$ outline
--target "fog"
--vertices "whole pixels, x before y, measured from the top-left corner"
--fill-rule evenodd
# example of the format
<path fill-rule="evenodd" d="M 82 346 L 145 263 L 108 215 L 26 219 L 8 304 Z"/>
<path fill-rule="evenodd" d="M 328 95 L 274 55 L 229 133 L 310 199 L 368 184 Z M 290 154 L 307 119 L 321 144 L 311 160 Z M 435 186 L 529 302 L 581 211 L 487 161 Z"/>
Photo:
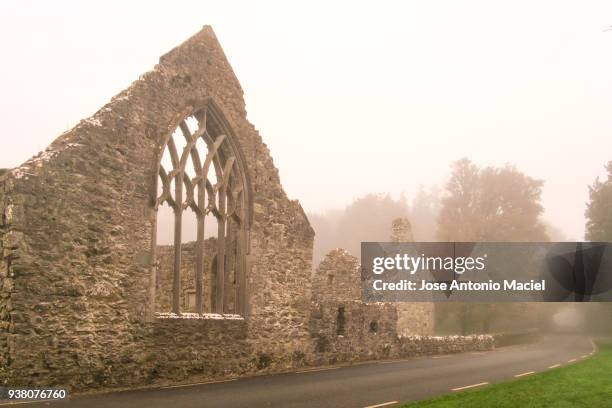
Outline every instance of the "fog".
<path fill-rule="evenodd" d="M 542 194 L 542 181 L 533 179 L 512 166 L 480 168 L 466 157 L 451 164 L 452 170 L 447 177 L 448 181 L 441 187 L 436 186 L 426 187 L 421 185 L 414 196 L 410 198 L 405 195 L 396 200 L 389 194 L 368 194 L 357 198 L 344 208 L 318 213 L 309 213 L 309 219 L 316 233 L 314 248 L 314 267 L 330 250 L 340 247 L 347 250 L 356 257 L 360 257 L 360 242 L 365 241 L 390 241 L 392 220 L 399 217 L 407 218 L 411 226 L 411 241 L 442 241 L 497 242 L 512 241 L 528 242 L 553 241 L 568 241 L 567 237 L 559 227 L 543 219 Z"/>
<path fill-rule="evenodd" d="M 387 194 L 368 194 L 355 200 L 344 208 L 319 214 L 308 214 L 316 233 L 314 251 L 314 267 L 332 248 L 343 247 L 359 258 L 361 241 L 389 241 L 391 237 L 391 222 L 396 217 L 408 218 L 413 233 L 404 239 L 418 241 L 520 242 L 561 241 L 567 239 L 554 224 L 542 220 L 541 183 L 512 166 L 480 168 L 466 158 L 452 163 L 453 171 L 443 188 L 421 186 L 411 201 L 405 195 L 396 200 Z M 435 304 L 435 330 L 437 334 L 526 333 L 579 333 L 594 335 L 612 335 L 612 304 L 544 303 L 468 303 L 440 302 Z"/>
<path fill-rule="evenodd" d="M 436 332 L 443 335 L 450 334 L 514 333 L 518 333 L 528 330 L 536 330 L 540 333 L 557 334 L 585 334 L 591 336 L 612 336 L 612 304 L 606 303 L 490 303 L 486 304 L 478 303 L 436 303 Z"/>
<path fill-rule="evenodd" d="M 612 304 L 606 303 L 569 303 L 567 304 L 557 304 L 556 312 L 552 316 L 552 322 L 549 327 L 558 332 L 582 333 L 594 336 L 608 336 L 612 335 Z"/>
<path fill-rule="evenodd" d="M 46 147 L 57 136 L 91 114 L 156 63 L 162 55 L 207 24 L 212 24 L 243 86 L 250 120 L 258 127 L 275 160 L 285 189 L 312 214 L 341 208 L 370 193 L 388 193 L 397 201 L 403 192 L 412 201 L 420 184 L 430 187 L 444 185 L 451 162 L 465 155 L 481 166 L 513 164 L 532 177 L 543 180 L 543 217 L 568 238 L 581 239 L 584 234 L 584 204 L 588 197 L 587 187 L 602 171 L 612 149 L 612 51 L 612 32 L 603 32 L 612 18 L 612 4 L 608 1 L 560 2 L 442 1 L 420 2 L 309 2 L 305 3 L 182 1 L 173 2 L 73 1 L 4 2 L 0 20 L 0 39 L 3 55 L 0 71 L 2 130 L 0 134 L 0 167 L 14 167 Z"/>

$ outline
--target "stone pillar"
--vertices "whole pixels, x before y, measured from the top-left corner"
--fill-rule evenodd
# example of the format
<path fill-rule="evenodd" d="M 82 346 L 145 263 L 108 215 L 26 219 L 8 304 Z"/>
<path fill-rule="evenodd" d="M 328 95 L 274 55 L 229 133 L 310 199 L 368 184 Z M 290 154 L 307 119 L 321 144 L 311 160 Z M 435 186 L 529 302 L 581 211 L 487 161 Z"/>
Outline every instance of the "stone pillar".
<path fill-rule="evenodd" d="M 397 317 L 397 333 L 403 336 L 416 335 L 432 335 L 434 327 L 434 304 L 426 302 L 401 302 L 396 303 Z M 397 218 L 392 221 L 392 229 L 391 242 L 414 242 L 410 221 L 406 218 Z"/>
<path fill-rule="evenodd" d="M 391 242 L 410 242 L 414 241 L 410 221 L 406 218 L 397 218 L 392 221 L 392 229 Z"/>

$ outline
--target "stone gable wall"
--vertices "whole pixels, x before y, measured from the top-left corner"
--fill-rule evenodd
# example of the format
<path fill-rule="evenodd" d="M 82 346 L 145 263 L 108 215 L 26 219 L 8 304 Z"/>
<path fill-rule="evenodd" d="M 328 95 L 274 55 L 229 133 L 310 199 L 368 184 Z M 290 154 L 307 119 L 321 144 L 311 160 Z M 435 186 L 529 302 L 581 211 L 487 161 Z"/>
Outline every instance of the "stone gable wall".
<path fill-rule="evenodd" d="M 141 384 L 156 381 L 178 381 L 189 377 L 209 378 L 263 369 L 276 369 L 304 363 L 295 361 L 294 353 L 308 351 L 309 337 L 308 329 L 313 232 L 298 202 L 287 199 L 267 147 L 255 129 L 246 119 L 243 92 L 212 30 L 208 27 L 161 58 L 160 63 L 90 117 L 56 139 L 44 152 L 5 174 L 15 215 L 10 228 L 3 227 L 2 269 L 10 258 L 13 280 L 3 285 L 3 293 L 11 285 L 10 300 L 0 300 L 0 313 L 9 312 L 10 328 L 0 336 L 0 348 L 8 342 L 8 364 L 3 365 L 2 380 L 18 386 L 61 385 L 77 389 L 89 387 Z M 250 237 L 248 284 L 249 315 L 246 320 L 180 319 L 146 322 L 151 264 L 150 249 L 153 220 L 149 193 L 155 177 L 155 158 L 166 136 L 191 108 L 211 99 L 220 107 L 232 129 L 244 155 L 251 184 L 254 211 Z"/>
<path fill-rule="evenodd" d="M 339 248 L 331 251 L 326 255 L 320 263 L 313 279 L 313 299 L 316 301 L 338 302 L 345 301 L 353 301 L 361 298 L 361 274 L 359 260 L 343 249 Z"/>

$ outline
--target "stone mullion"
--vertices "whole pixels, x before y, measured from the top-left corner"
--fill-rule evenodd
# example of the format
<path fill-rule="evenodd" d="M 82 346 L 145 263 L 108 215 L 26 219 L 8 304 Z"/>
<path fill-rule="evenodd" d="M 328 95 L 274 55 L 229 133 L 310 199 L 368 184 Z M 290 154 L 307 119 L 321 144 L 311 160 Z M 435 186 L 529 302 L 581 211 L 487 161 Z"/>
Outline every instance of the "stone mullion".
<path fill-rule="evenodd" d="M 181 255 L 182 225 L 182 208 L 183 170 L 180 165 L 180 160 L 172 135 L 167 142 L 168 153 L 169 152 L 173 167 L 168 183 L 174 178 L 175 192 L 173 207 L 175 219 L 174 238 L 174 254 L 173 277 L 172 311 L 180 315 L 180 277 Z"/>
<path fill-rule="evenodd" d="M 221 187 L 218 192 L 218 210 L 220 215 L 217 220 L 218 222 L 218 235 L 217 239 L 218 243 L 217 256 L 216 296 L 216 313 L 224 313 L 224 293 L 225 271 L 225 232 L 227 219 L 225 215 L 225 206 L 226 196 L 225 189 L 222 182 L 219 184 Z"/>
<path fill-rule="evenodd" d="M 236 273 L 236 298 L 235 302 L 236 306 L 236 313 L 237 313 L 243 316 L 246 314 L 246 293 L 245 264 L 246 256 L 245 252 L 246 238 L 244 211 L 244 203 L 242 203 L 242 193 L 240 193 L 240 221 L 238 225 L 237 250 Z"/>
<path fill-rule="evenodd" d="M 174 245 L 174 258 L 173 281 L 173 312 L 180 315 L 180 299 L 181 281 L 180 283 L 181 267 L 182 215 L 183 209 L 182 201 L 183 189 L 183 170 L 180 168 L 175 177 L 175 200 L 177 204 L 175 208 Z"/>
<path fill-rule="evenodd" d="M 196 287 L 196 311 L 199 315 L 203 313 L 203 286 L 204 264 L 205 236 L 205 181 L 200 180 L 198 184 L 198 206 L 201 210 L 197 217 L 197 242 L 196 246 L 197 250 L 196 259 L 195 281 Z"/>
<path fill-rule="evenodd" d="M 200 125 L 200 129 L 192 136 L 184 119 L 180 124 L 180 128 L 187 143 L 185 150 L 183 161 L 181 163 L 183 170 L 189 159 L 187 155 L 188 150 L 196 173 L 197 187 L 198 191 L 196 208 L 197 224 L 197 235 L 195 261 L 194 271 L 195 281 L 196 313 L 203 314 L 203 285 L 204 263 L 205 220 L 205 179 L 206 175 L 203 175 L 204 170 L 201 163 L 199 153 L 197 150 L 196 145 L 198 138 L 203 136 L 205 132 L 205 123 Z"/>
<path fill-rule="evenodd" d="M 224 294 L 224 311 L 229 312 L 232 293 L 234 297 L 234 309 L 231 313 L 235 313 L 235 286 L 234 289 L 230 274 L 232 270 L 232 266 L 234 262 L 235 256 L 233 244 L 235 242 L 236 232 L 232 221 L 232 217 L 228 214 L 226 221 L 226 235 L 225 266 L 224 270 L 225 276 L 224 281 L 226 286 Z"/>
<path fill-rule="evenodd" d="M 226 279 L 225 275 L 226 271 L 225 264 L 227 263 L 226 254 L 226 234 L 229 230 L 229 216 L 227 212 L 227 192 L 235 158 L 231 157 L 225 160 L 222 151 L 218 150 L 217 154 L 220 160 L 225 163 L 220 173 L 217 174 L 218 178 L 218 209 L 220 221 L 218 231 L 218 243 L 217 282 L 217 297 L 216 301 L 219 314 L 227 312 L 225 307 L 226 303 L 224 287 Z"/>

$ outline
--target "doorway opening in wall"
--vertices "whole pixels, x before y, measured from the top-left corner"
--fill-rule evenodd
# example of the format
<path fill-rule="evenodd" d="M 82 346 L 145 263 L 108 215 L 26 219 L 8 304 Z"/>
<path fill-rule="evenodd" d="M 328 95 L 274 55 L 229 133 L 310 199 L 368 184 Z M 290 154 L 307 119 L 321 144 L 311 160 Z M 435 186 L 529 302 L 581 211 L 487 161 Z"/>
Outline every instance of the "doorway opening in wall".
<path fill-rule="evenodd" d="M 151 308 L 155 316 L 163 317 L 193 314 L 202 316 L 212 313 L 230 316 L 245 316 L 247 309 L 246 277 L 248 268 L 246 258 L 249 251 L 249 233 L 252 215 L 249 182 L 243 157 L 236 138 L 218 107 L 210 100 L 200 108 L 188 111 L 177 123 L 172 133 L 168 134 L 158 154 L 156 169 L 156 180 L 151 201 L 155 215 L 151 249 L 153 264 L 151 288 L 153 303 Z"/>

